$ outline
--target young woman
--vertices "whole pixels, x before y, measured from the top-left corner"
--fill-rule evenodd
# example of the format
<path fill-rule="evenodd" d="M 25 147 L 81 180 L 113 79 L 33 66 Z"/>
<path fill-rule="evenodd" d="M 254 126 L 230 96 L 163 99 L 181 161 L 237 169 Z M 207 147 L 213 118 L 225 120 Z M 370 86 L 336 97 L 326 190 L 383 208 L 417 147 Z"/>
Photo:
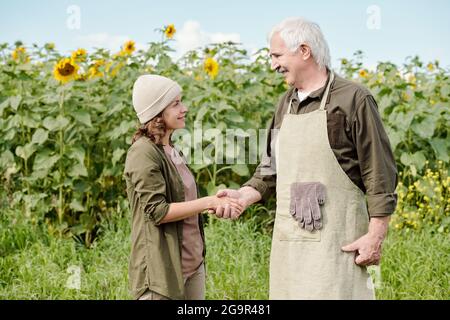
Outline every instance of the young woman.
<path fill-rule="evenodd" d="M 134 136 L 127 154 L 124 173 L 132 216 L 131 245 L 131 255 L 129 263 L 129 278 L 132 295 L 136 299 L 154 300 L 167 299 L 205 299 L 205 269 L 204 265 L 205 245 L 201 212 L 221 206 L 228 206 L 233 210 L 242 211 L 240 203 L 235 199 L 212 196 L 197 199 L 197 187 L 193 176 L 182 157 L 172 144 L 170 138 L 175 129 L 185 128 L 185 116 L 188 110 L 181 100 L 181 87 L 175 82 L 165 77 L 154 75 L 142 75 L 136 81 L 133 88 L 133 105 L 139 119 L 141 126 Z"/>

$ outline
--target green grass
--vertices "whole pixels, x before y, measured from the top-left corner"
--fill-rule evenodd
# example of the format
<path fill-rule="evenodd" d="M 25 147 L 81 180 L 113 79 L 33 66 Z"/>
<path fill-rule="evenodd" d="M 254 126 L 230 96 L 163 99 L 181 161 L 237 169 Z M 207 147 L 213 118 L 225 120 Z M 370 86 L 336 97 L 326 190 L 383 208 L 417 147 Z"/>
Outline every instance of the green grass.
<path fill-rule="evenodd" d="M 70 239 L 63 239 L 49 236 L 45 229 L 37 224 L 33 224 L 27 219 L 19 219 L 20 213 L 9 210 L 1 212 L 0 221 L 0 299 L 130 299 L 127 289 L 127 271 L 129 248 L 129 222 L 127 218 L 118 216 L 111 223 L 102 225 L 102 235 L 90 250 Z M 223 221 L 212 218 L 206 229 L 207 249 L 207 299 L 268 299 L 268 265 L 270 249 L 270 235 L 257 231 L 257 222 L 253 219 L 238 221 Z M 440 234 L 432 235 L 426 231 L 418 233 L 401 233 L 391 230 L 384 246 L 380 286 L 377 291 L 377 299 L 450 299 L 450 241 L 448 235 Z M 70 274 L 67 269 L 71 266 L 78 266 L 81 270 L 81 290 L 70 289 L 65 286 Z"/>
<path fill-rule="evenodd" d="M 206 259 L 207 271 L 207 284 L 206 299 L 222 299 L 226 300 L 231 299 L 237 300 L 268 299 L 268 286 L 269 272 L 268 265 L 270 250 L 270 243 L 271 239 L 270 235 L 258 232 L 256 226 L 254 219 L 244 222 L 225 220 L 212 219 L 205 231 L 205 235 L 207 243 L 207 255 Z"/>
<path fill-rule="evenodd" d="M 426 230 L 419 233 L 413 232 L 395 232 L 391 230 L 384 245 L 383 256 L 381 267 L 381 285 L 377 293 L 377 299 L 442 299 L 446 300 L 450 299 L 450 236 L 445 234 L 436 234 L 432 235 Z"/>

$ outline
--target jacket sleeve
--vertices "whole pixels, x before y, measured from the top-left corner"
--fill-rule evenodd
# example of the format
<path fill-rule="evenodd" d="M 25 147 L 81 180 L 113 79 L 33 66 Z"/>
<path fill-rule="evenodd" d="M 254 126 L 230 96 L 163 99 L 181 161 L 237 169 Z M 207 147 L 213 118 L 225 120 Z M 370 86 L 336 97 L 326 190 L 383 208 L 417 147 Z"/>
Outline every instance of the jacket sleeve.
<path fill-rule="evenodd" d="M 160 162 L 154 154 L 150 151 L 136 148 L 130 155 L 130 166 L 129 176 L 138 200 L 140 209 L 142 213 L 157 225 L 159 225 L 167 213 L 170 205 L 167 201 L 167 193 L 166 182 L 162 173 Z"/>
<path fill-rule="evenodd" d="M 395 160 L 386 131 L 383 126 L 376 102 L 372 95 L 366 95 L 358 104 L 355 119 L 353 123 L 353 138 L 356 143 L 356 150 L 360 165 L 360 169 L 362 178 L 366 192 L 369 215 L 372 217 L 387 216 L 393 213 L 395 209 L 397 201 L 397 195 L 395 191 L 398 179 L 397 170 Z"/>
<path fill-rule="evenodd" d="M 248 186 L 252 187 L 258 191 L 261 195 L 264 202 L 273 194 L 275 194 L 276 186 L 276 172 L 275 155 L 272 151 L 274 145 L 275 137 L 277 130 L 274 130 L 274 116 L 269 127 L 266 143 L 266 149 L 262 156 L 260 164 L 257 167 L 252 177 L 245 183 L 241 186 Z"/>

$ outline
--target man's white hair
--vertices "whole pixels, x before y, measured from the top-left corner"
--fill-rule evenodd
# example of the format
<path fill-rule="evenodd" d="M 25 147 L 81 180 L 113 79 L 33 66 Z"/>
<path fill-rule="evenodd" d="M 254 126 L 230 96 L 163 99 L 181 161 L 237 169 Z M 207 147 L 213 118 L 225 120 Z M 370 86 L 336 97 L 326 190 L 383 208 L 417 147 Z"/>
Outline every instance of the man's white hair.
<path fill-rule="evenodd" d="M 296 17 L 297 18 L 287 18 L 273 28 L 269 34 L 268 41 L 270 42 L 274 34 L 278 33 L 283 40 L 290 51 L 294 52 L 303 44 L 308 45 L 311 49 L 312 56 L 321 70 L 324 66 L 331 70 L 331 62 L 328 44 L 327 43 L 318 24 L 309 21 L 305 19 Z"/>

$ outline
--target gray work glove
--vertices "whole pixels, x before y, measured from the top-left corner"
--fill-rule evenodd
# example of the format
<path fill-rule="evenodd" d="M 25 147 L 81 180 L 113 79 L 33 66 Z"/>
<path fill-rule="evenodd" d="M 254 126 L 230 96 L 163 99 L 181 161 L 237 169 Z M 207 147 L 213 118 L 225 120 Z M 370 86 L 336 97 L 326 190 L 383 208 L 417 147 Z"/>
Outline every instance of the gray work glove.
<path fill-rule="evenodd" d="M 325 186 L 319 182 L 300 182 L 291 184 L 291 191 L 290 212 L 293 217 L 299 222 L 299 226 L 309 231 L 318 230 L 322 228 L 321 211 L 319 206 L 325 204 Z"/>

